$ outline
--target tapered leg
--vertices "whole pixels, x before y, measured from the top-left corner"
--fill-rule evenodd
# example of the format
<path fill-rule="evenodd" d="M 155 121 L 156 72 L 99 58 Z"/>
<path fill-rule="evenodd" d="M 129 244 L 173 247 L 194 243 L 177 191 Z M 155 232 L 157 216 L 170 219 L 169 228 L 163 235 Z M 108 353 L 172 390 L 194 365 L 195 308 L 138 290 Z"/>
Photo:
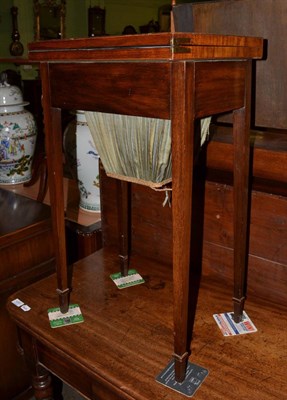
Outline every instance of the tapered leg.
<path fill-rule="evenodd" d="M 55 245 L 56 255 L 57 286 L 58 285 L 57 291 L 59 296 L 59 305 L 62 313 L 66 313 L 69 308 L 69 299 L 70 289 L 68 285 L 67 261 L 66 246 L 64 204 L 63 175 L 62 133 L 61 122 L 61 110 L 57 108 L 52 108 L 51 101 L 51 97 L 49 79 L 49 66 L 44 62 L 40 67 L 42 86 L 42 102 L 44 114 L 45 146 L 47 156 L 47 160 L 50 200 L 51 204 L 51 209 L 53 221 L 53 237 Z"/>
<path fill-rule="evenodd" d="M 249 130 L 246 126 L 245 121 L 246 117 L 244 108 L 234 112 L 234 293 L 233 297 L 234 311 L 234 319 L 237 323 L 241 321 L 244 307 L 246 286 L 247 260 L 248 256 L 247 252 L 248 234 L 248 227 L 247 223 L 248 219 L 249 191 Z"/>
<path fill-rule="evenodd" d="M 234 169 L 234 260 L 234 294 L 233 298 L 234 310 L 234 318 L 235 322 L 240 322 L 242 318 L 246 292 L 247 269 L 248 257 L 248 226 L 249 194 L 250 158 L 250 108 L 251 86 L 251 60 L 246 65 L 245 107 L 238 110 L 234 111 L 233 116 Z"/>
<path fill-rule="evenodd" d="M 127 276 L 129 267 L 129 225 L 130 221 L 129 214 L 130 205 L 129 192 L 129 182 L 117 180 L 117 191 L 118 213 L 119 240 L 119 250 L 120 268 L 122 276 Z"/>
<path fill-rule="evenodd" d="M 193 75 L 194 63 L 188 64 L 179 63 L 173 65 L 172 84 L 172 174 L 173 181 L 172 194 L 173 242 L 173 274 L 174 296 L 174 350 L 175 372 L 175 379 L 179 382 L 184 381 L 187 363 L 190 350 L 190 343 L 188 343 L 188 320 L 189 288 L 190 247 L 192 216 L 192 188 L 193 180 L 194 144 L 194 129 L 193 106 L 191 99 L 193 91 Z"/>

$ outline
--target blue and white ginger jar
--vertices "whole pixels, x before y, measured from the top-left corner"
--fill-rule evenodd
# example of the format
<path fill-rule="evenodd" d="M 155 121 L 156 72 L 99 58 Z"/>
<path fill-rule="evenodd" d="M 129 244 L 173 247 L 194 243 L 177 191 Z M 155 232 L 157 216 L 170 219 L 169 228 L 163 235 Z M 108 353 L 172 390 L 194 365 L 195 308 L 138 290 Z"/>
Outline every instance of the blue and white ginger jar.
<path fill-rule="evenodd" d="M 5 79 L 0 85 L 0 184 L 9 185 L 24 183 L 30 180 L 32 175 L 32 162 L 36 145 L 37 129 L 35 120 L 32 114 L 23 108 L 30 103 L 23 101 L 22 92 L 17 86 L 10 86 Z"/>

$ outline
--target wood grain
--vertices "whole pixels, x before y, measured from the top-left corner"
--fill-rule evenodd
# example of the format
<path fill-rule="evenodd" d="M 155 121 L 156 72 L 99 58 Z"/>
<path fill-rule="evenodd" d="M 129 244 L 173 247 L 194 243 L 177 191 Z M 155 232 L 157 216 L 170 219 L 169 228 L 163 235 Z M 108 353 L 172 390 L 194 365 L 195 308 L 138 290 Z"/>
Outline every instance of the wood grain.
<path fill-rule="evenodd" d="M 17 328 L 10 318 L 5 307 L 7 297 L 17 290 L 55 271 L 54 254 L 50 213 L 49 207 L 30 199 L 17 195 L 6 190 L 0 189 L 1 220 L 0 225 L 0 324 L 1 328 L 0 335 L 0 395 L 1 399 L 11 399 L 25 392 L 30 386 L 29 375 L 23 358 L 19 353 L 17 347 Z"/>
<path fill-rule="evenodd" d="M 104 400 L 109 399 L 148 400 L 152 399 L 179 400 L 183 397 L 155 382 L 155 378 L 168 363 L 173 345 L 172 340 L 173 323 L 172 318 L 172 270 L 168 265 L 156 263 L 141 257 L 133 257 L 132 264 L 146 280 L 145 284 L 119 291 L 109 277 L 110 273 L 117 271 L 119 267 L 117 249 L 101 250 L 74 265 L 73 280 L 72 303 L 79 303 L 85 319 L 84 323 L 56 329 L 50 329 L 46 309 L 57 305 L 57 296 L 55 292 L 55 276 L 33 285 L 14 295 L 18 297 L 32 308 L 28 314 L 8 303 L 8 308 L 18 325 L 23 328 L 23 344 L 29 355 L 29 331 L 36 340 L 33 349 L 37 349 L 37 356 L 41 365 L 51 368 L 56 374 L 88 397 Z M 201 283 L 194 328 L 191 361 L 208 369 L 210 374 L 196 394 L 197 400 L 229 400 L 231 388 L 236 387 L 232 392 L 232 399 L 239 400 L 243 398 L 268 400 L 279 399 L 287 389 L 285 380 L 286 328 L 286 307 L 263 301 L 255 297 L 249 300 L 246 310 L 258 329 L 257 333 L 235 337 L 224 338 L 214 322 L 212 315 L 219 312 L 230 311 L 232 287 L 215 278 L 204 277 Z"/>

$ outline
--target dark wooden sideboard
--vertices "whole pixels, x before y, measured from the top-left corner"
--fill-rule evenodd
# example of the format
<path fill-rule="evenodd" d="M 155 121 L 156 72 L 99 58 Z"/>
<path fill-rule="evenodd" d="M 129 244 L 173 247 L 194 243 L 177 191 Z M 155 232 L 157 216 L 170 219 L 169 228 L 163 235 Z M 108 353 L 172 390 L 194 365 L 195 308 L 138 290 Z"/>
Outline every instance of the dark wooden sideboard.
<path fill-rule="evenodd" d="M 55 271 L 55 263 L 50 211 L 50 207 L 0 188 L 0 208 L 1 212 L 0 233 L 0 323 L 1 327 L 0 338 L 0 399 L 11 399 L 26 391 L 31 386 L 29 373 L 23 357 L 19 353 L 17 347 L 17 333 L 15 324 L 10 319 L 5 306 L 8 296 L 14 292 L 48 275 Z"/>
<path fill-rule="evenodd" d="M 195 119 L 227 111 L 233 111 L 234 123 L 234 205 L 236 212 L 234 219 L 235 228 L 234 273 L 234 301 L 235 317 L 240 319 L 244 303 L 245 272 L 247 229 L 249 129 L 252 59 L 262 57 L 262 39 L 254 38 L 175 33 L 54 41 L 30 44 L 30 57 L 40 62 L 43 91 L 44 118 L 46 133 L 46 146 L 57 265 L 57 282 L 60 305 L 64 313 L 68 308 L 71 287 L 67 271 L 64 225 L 64 213 L 61 150 L 61 108 L 72 108 L 171 119 L 172 133 L 173 181 L 172 187 L 173 239 L 173 265 L 174 353 L 176 380 L 184 380 L 186 364 L 189 355 L 188 324 L 189 269 L 194 260 L 190 257 L 191 245 L 192 208 L 193 168 L 198 149 L 195 145 Z M 25 354 L 33 366 L 34 382 L 37 398 L 42 398 L 44 391 L 48 389 L 48 380 L 44 382 L 43 365 L 52 370 L 51 360 L 41 350 L 41 341 L 57 347 L 49 332 L 45 333 L 40 326 L 33 327 L 34 312 L 30 313 L 26 321 L 9 305 L 9 311 L 19 326 Z M 138 398 L 136 393 L 129 395 L 124 388 L 116 388 L 115 382 L 105 384 L 91 364 L 87 377 L 95 395 L 103 400 L 111 384 L 118 394 L 114 398 Z M 100 275 L 104 272 L 102 267 L 114 264 L 115 251 L 107 248 L 96 258 Z M 78 366 L 83 374 L 88 365 L 84 360 L 78 358 Z M 36 344 L 38 356 L 32 355 L 31 350 Z M 88 291 L 83 287 L 83 294 L 89 295 Z M 54 365 L 60 377 L 62 372 Z M 61 362 L 67 362 L 67 354 Z M 41 357 L 40 367 L 36 366 Z M 78 382 L 68 382 L 76 386 Z M 110 378 L 118 381 L 118 377 Z"/>

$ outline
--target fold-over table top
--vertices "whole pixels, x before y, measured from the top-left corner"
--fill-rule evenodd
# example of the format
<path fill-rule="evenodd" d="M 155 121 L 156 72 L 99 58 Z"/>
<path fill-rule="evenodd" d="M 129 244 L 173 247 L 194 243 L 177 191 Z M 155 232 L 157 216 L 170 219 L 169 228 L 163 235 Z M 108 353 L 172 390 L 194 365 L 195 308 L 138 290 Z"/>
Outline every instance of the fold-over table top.
<path fill-rule="evenodd" d="M 145 34 L 113 36 L 42 41 L 29 43 L 29 59 L 33 61 L 58 61 L 83 60 L 81 61 L 92 60 L 106 61 L 115 60 L 129 60 L 133 61 L 142 60 L 181 60 L 224 59 L 258 59 L 262 57 L 263 47 L 263 39 L 254 37 L 234 36 L 192 33 L 154 33 L 150 34 Z"/>

